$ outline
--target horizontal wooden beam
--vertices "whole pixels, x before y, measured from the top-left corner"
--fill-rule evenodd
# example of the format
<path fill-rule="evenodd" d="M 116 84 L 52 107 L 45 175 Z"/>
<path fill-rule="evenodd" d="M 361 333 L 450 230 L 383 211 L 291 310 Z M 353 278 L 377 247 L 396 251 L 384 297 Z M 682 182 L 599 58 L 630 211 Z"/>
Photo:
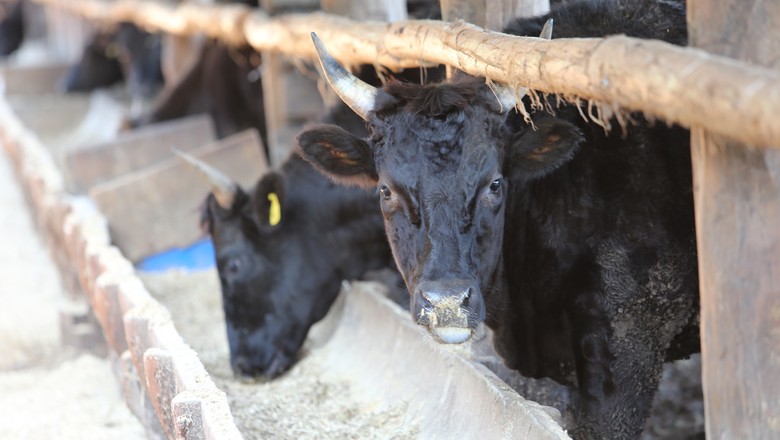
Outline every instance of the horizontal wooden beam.
<path fill-rule="evenodd" d="M 656 41 L 617 36 L 600 39 L 564 39 L 548 41 L 487 31 L 464 22 L 449 23 L 429 20 L 414 20 L 392 23 L 357 21 L 322 13 L 285 15 L 272 18 L 261 12 L 238 6 L 163 5 L 157 2 L 120 0 L 110 3 L 94 0 L 35 0 L 41 3 L 61 6 L 92 19 L 133 21 L 146 28 L 177 34 L 203 33 L 230 42 L 248 42 L 258 50 L 276 52 L 296 58 L 310 59 L 315 56 L 309 33 L 316 31 L 335 57 L 346 64 L 354 65 L 368 63 L 380 64 L 392 69 L 442 63 L 453 66 L 469 74 L 485 76 L 494 81 L 571 98 L 577 97 L 595 102 L 604 117 L 612 111 L 641 111 L 650 116 L 689 127 L 700 127 L 746 144 L 778 148 L 780 142 L 780 73 L 776 70 L 761 68 L 692 48 L 683 48 Z"/>

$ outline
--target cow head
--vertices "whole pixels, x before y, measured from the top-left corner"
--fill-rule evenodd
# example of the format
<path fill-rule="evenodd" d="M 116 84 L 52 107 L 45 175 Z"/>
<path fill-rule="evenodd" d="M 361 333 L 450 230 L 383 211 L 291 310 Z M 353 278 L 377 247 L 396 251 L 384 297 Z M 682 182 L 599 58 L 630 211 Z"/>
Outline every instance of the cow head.
<path fill-rule="evenodd" d="M 528 162 L 526 171 L 518 171 L 519 176 L 531 179 L 558 165 L 554 157 L 566 157 L 565 151 L 572 151 L 579 139 L 576 129 L 563 122 L 546 125 L 538 132 L 529 131 L 509 143 L 504 135 L 506 112 L 516 105 L 516 91 L 505 89 L 492 90 L 479 80 L 433 85 L 406 85 L 391 83 L 381 89 L 373 88 L 351 75 L 327 53 L 319 40 L 314 36 L 319 56 L 329 81 L 340 97 L 368 122 L 372 135 L 366 140 L 358 138 L 335 126 L 319 126 L 303 131 L 297 139 L 303 157 L 337 182 L 367 187 L 378 186 L 386 230 L 394 256 L 411 296 L 411 312 L 418 323 L 428 326 L 432 334 L 443 343 L 465 342 L 478 324 L 486 318 L 486 300 L 503 281 L 501 257 L 509 173 L 518 170 L 511 162 L 531 157 L 536 163 Z"/>
<path fill-rule="evenodd" d="M 58 88 L 64 92 L 90 91 L 97 88 L 110 86 L 123 80 L 127 82 L 127 89 L 132 99 L 131 113 L 137 114 L 143 105 L 143 101 L 152 99 L 160 89 L 163 81 L 160 64 L 161 60 L 161 36 L 143 31 L 131 23 L 122 23 L 115 29 L 100 31 L 95 34 L 85 48 L 78 63 L 72 66 L 58 82 Z"/>
<path fill-rule="evenodd" d="M 25 23 L 23 11 L 24 7 L 22 0 L 13 0 L 0 3 L 0 58 L 7 57 L 18 49 L 21 45 L 24 39 L 25 29 Z"/>
<path fill-rule="evenodd" d="M 67 71 L 58 81 L 57 88 L 63 92 L 80 92 L 89 91 L 101 87 L 107 87 L 122 81 L 124 77 L 119 60 L 119 49 L 114 40 L 114 32 L 98 31 L 91 39 L 84 49 L 78 63 L 70 67 Z"/>
<path fill-rule="evenodd" d="M 295 361 L 310 327 L 324 316 L 337 295 L 343 279 L 355 278 L 366 270 L 388 265 L 391 257 L 382 231 L 380 214 L 373 204 L 372 195 L 360 190 L 337 187 L 299 158 L 293 157 L 278 171 L 270 171 L 262 177 L 251 192 L 247 193 L 236 184 L 200 163 L 196 165 L 209 172 L 212 189 L 204 207 L 203 220 L 212 239 L 220 278 L 232 367 L 236 373 L 248 376 L 276 377 L 288 369 Z M 376 249 L 378 239 L 385 248 Z"/>

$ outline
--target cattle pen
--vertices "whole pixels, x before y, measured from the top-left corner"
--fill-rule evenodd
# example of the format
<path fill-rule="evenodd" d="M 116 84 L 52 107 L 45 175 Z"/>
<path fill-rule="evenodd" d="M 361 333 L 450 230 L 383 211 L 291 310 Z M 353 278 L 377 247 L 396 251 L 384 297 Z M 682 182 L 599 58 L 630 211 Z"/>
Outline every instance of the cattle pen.
<path fill-rule="evenodd" d="M 613 115 L 620 124 L 631 124 L 629 112 L 639 111 L 664 123 L 677 123 L 691 130 L 701 305 L 702 370 L 707 438 L 774 438 L 780 435 L 780 211 L 780 79 L 780 2 L 757 0 L 747 9 L 740 0 L 687 0 L 689 48 L 621 36 L 552 40 L 511 36 L 488 30 L 502 27 L 505 3 L 534 12 L 545 11 L 545 1 L 442 1 L 442 13 L 452 21 L 390 19 L 391 2 L 377 2 L 384 15 L 346 17 L 351 9 L 335 1 L 288 3 L 296 8 L 329 11 L 275 14 L 285 1 L 261 1 L 266 12 L 240 5 L 187 3 L 179 5 L 153 1 L 33 0 L 46 18 L 49 43 L 68 53 L 81 50 L 83 28 L 101 23 L 132 22 L 147 30 L 166 34 L 166 44 L 174 45 L 198 34 L 218 39 L 229 45 L 249 44 L 263 54 L 269 92 L 265 96 L 269 157 L 259 159 L 261 166 L 278 164 L 289 152 L 293 134 L 322 106 L 319 95 L 297 103 L 294 90 L 307 80 L 306 90 L 316 90 L 316 83 L 292 69 L 317 59 L 310 33 L 317 32 L 338 60 L 347 65 L 371 64 L 392 70 L 441 64 L 497 82 L 582 103 L 583 116 L 606 128 Z M 145 425 L 149 438 L 241 438 L 226 397 L 203 367 L 204 353 L 196 354 L 179 335 L 182 325 L 151 296 L 155 280 L 136 277 L 133 262 L 146 250 L 135 250 L 134 234 L 124 246 L 112 219 L 124 215 L 98 212 L 73 191 L 44 130 L 46 123 L 18 115 L 21 110 L 4 99 L 0 104 L 0 136 L 67 285 L 83 294 L 90 310 L 70 320 L 76 328 L 94 314 L 115 361 L 128 404 Z M 468 385 L 451 393 L 448 403 L 470 390 L 485 400 L 481 426 L 458 426 L 465 410 L 452 407 L 447 430 L 398 431 L 397 436 L 445 437 L 495 425 L 494 438 L 566 438 L 555 412 L 520 398 L 484 369 L 433 345 L 418 344 L 409 356 L 434 363 L 439 370 L 456 367 Z M 349 336 L 364 310 L 373 310 L 373 316 L 394 316 L 368 287 L 368 293 L 341 298 L 321 327 L 325 362 L 350 371 L 338 354 L 339 348 L 357 343 L 374 362 L 394 347 L 394 340 L 353 341 Z M 255 159 L 254 139 L 235 138 L 230 142 L 191 149 L 230 166 Z M 45 68 L 32 73 L 4 67 L 6 95 L 53 77 Z M 133 178 L 146 180 L 178 165 L 168 152 L 145 154 L 145 164 L 159 167 Z M 424 383 L 448 387 L 452 384 L 424 378 L 419 383 L 394 385 L 418 399 L 438 391 L 414 389 Z M 400 335 L 419 330 L 394 321 L 386 323 L 387 334 Z M 111 193 L 118 185 L 95 188 L 82 182 L 92 196 Z M 354 372 L 367 382 L 387 380 L 387 371 L 372 376 Z M 243 181 L 252 182 L 260 169 L 241 169 Z M 166 129 L 155 129 L 146 136 L 162 137 Z M 192 133 L 201 121 L 179 130 Z M 392 419 L 399 406 L 380 416 Z M 501 424 L 514 419 L 513 429 Z"/>

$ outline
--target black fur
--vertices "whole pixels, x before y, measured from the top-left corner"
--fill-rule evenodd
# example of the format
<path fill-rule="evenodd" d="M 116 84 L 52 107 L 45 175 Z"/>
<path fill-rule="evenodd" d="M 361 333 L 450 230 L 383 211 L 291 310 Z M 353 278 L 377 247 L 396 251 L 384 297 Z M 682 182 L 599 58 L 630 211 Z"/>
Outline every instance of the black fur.
<path fill-rule="evenodd" d="M 277 169 L 264 175 L 249 194 L 241 190 L 229 210 L 220 207 L 212 195 L 208 197 L 202 216 L 203 222 L 213 240 L 220 277 L 232 368 L 236 373 L 249 376 L 276 377 L 288 369 L 295 361 L 309 328 L 325 315 L 340 289 L 342 280 L 359 278 L 368 271 L 392 267 L 392 258 L 382 224 L 381 213 L 377 208 L 375 191 L 337 186 L 296 155 L 292 156 Z M 326 116 L 325 121 L 339 121 L 359 134 L 368 134 L 358 117 L 342 104 Z M 275 192 L 281 206 L 281 221 L 274 226 L 269 223 L 270 202 L 267 195 Z"/>
<path fill-rule="evenodd" d="M 0 3 L 0 57 L 6 57 L 13 53 L 20 47 L 23 42 L 25 34 L 24 7 L 24 2 L 21 0 L 13 0 Z"/>
<path fill-rule="evenodd" d="M 162 88 L 161 57 L 161 41 L 159 35 L 146 32 L 131 23 L 121 23 L 114 29 L 98 31 L 89 41 L 78 63 L 70 67 L 57 84 L 62 92 L 81 92 L 109 86 L 125 81 L 130 95 L 135 98 L 151 99 Z"/>
<path fill-rule="evenodd" d="M 301 135 L 310 140 L 301 153 L 331 175 L 356 173 L 379 186 L 386 229 L 396 261 L 410 292 L 413 318 L 437 331 L 428 316 L 435 312 L 427 286 L 457 284 L 459 291 L 433 293 L 458 298 L 471 328 L 482 319 L 496 331 L 495 346 L 508 365 L 531 377 L 548 377 L 579 388 L 578 424 L 569 431 L 575 438 L 636 438 L 642 431 L 664 362 L 699 350 L 697 339 L 688 337 L 697 332 L 698 290 L 688 131 L 648 122 L 640 114 L 632 115 L 636 125 L 606 134 L 601 127 L 584 122 L 575 106 L 563 105 L 554 116 L 538 111 L 532 114 L 534 127 L 525 125 L 517 114 L 496 114 L 494 94 L 479 80 L 431 86 L 393 85 L 383 88 L 387 95 L 369 116 L 370 138 L 326 145 L 330 153 L 306 149 L 327 132 L 318 126 Z M 681 45 L 685 40 L 685 12 L 680 3 L 661 0 L 600 0 L 562 5 L 549 15 L 555 18 L 553 37 L 601 36 L 619 33 L 664 39 Z M 547 17 L 512 23 L 510 30 L 536 36 Z M 349 161 L 332 164 L 344 153 L 339 146 L 363 143 L 360 148 L 350 147 Z M 355 151 L 367 151 L 357 159 Z M 318 160 L 327 155 L 334 161 Z"/>
<path fill-rule="evenodd" d="M 267 143 L 267 135 L 263 103 L 262 81 L 258 72 L 252 72 L 260 67 L 261 61 L 260 54 L 248 46 L 232 48 L 213 40 L 208 40 L 204 45 L 196 63 L 182 77 L 178 82 L 163 90 L 150 112 L 130 121 L 130 126 L 135 127 L 165 121 L 201 113 L 208 113 L 214 121 L 218 138 L 223 138 L 250 128 L 257 129 L 265 146 Z"/>
<path fill-rule="evenodd" d="M 266 201 L 269 188 L 261 182 L 251 194 L 242 193 L 230 210 L 223 210 L 210 195 L 207 201 L 204 217 L 214 244 L 223 297 L 232 367 L 240 375 L 276 377 L 292 365 L 310 327 L 324 316 L 340 289 L 342 279 L 357 279 L 367 271 L 391 266 L 392 261 L 373 193 L 362 189 L 339 188 L 297 156 L 291 156 L 274 175 L 285 182 L 286 193 L 282 200 L 282 221 L 272 228 L 267 222 L 268 209 L 257 212 L 253 208 L 261 205 L 256 201 Z"/>

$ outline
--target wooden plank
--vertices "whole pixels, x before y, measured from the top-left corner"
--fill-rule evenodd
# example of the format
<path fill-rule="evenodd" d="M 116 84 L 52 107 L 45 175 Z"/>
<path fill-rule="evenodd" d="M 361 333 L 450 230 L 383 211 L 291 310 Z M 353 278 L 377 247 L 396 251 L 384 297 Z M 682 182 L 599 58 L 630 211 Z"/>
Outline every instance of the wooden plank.
<path fill-rule="evenodd" d="M 450 22 L 458 20 L 463 20 L 467 22 L 481 27 L 485 27 L 486 21 L 486 4 L 485 0 L 479 0 L 475 1 L 467 0 L 441 0 L 440 2 L 442 13 L 442 20 Z"/>
<path fill-rule="evenodd" d="M 510 20 L 517 17 L 523 17 L 539 15 L 549 12 L 549 0 L 441 0 L 442 16 L 444 21 L 453 21 L 462 20 L 490 30 L 501 31 Z M 456 68 L 448 65 L 447 69 L 447 78 L 452 78 Z"/>
<path fill-rule="evenodd" d="M 200 147 L 217 139 L 213 122 L 206 114 L 189 117 L 147 126 L 122 134 L 114 140 L 70 151 L 65 156 L 65 172 L 76 191 L 85 191 L 94 186 L 162 160 L 172 157 L 171 148 L 175 147 L 185 151 Z"/>
<path fill-rule="evenodd" d="M 702 309 L 702 353 L 707 437 L 713 439 L 749 438 L 754 439 L 780 438 L 780 150 L 764 150 L 730 141 L 699 128 L 692 131 L 692 146 Z M 688 0 L 690 43 L 697 47 L 759 65 L 780 68 L 780 3 L 773 0 L 756 0 L 746 9 L 742 0 Z"/>
<path fill-rule="evenodd" d="M 297 11 L 304 10 L 316 10 L 318 6 L 318 0 L 260 0 L 259 4 L 262 9 L 270 14 L 282 13 L 297 10 Z"/>
<path fill-rule="evenodd" d="M 309 76 L 304 75 L 285 57 L 275 52 L 265 51 L 261 53 L 263 64 L 262 75 L 264 108 L 270 165 L 277 165 L 283 162 L 289 155 L 294 144 L 294 138 L 306 123 L 317 119 L 325 111 L 318 92 L 316 80 Z M 292 9 L 305 8 L 312 9 L 318 7 L 317 0 L 263 0 L 261 4 L 264 10 L 272 14 L 281 13 Z"/>
<path fill-rule="evenodd" d="M 290 68 L 289 64 L 285 62 L 282 56 L 271 52 L 262 52 L 263 64 L 263 96 L 270 165 L 280 164 L 287 156 L 292 147 L 292 142 L 285 130 L 287 122 L 287 114 L 284 81 L 284 72 Z"/>
<path fill-rule="evenodd" d="M 522 17 L 529 17 L 541 15 L 548 13 L 550 9 L 549 0 L 486 0 L 486 7 L 485 28 L 495 30 L 502 30 L 513 18 Z"/>
<path fill-rule="evenodd" d="M 0 69 L 0 73 L 3 77 L 5 90 L 12 91 L 13 93 L 30 94 L 52 93 L 56 92 L 56 84 L 58 80 L 66 71 L 69 67 L 69 64 L 58 63 L 32 67 L 14 67 L 4 66 Z"/>
<path fill-rule="evenodd" d="M 372 20 L 388 22 L 394 22 L 408 19 L 408 15 L 406 5 L 406 1 L 400 0 L 321 0 L 320 4 L 323 11 L 334 14 L 345 16 L 355 20 Z"/>
<path fill-rule="evenodd" d="M 204 235 L 199 226 L 199 207 L 208 193 L 208 189 L 200 174 L 176 157 L 161 162 L 93 187 L 90 194 L 108 220 L 113 241 L 131 261 L 136 262 L 142 258 L 170 248 L 189 245 Z M 256 130 L 250 129 L 201 148 L 190 150 L 191 154 L 204 160 L 224 172 L 245 188 L 251 188 L 267 167 L 260 139 Z"/>

